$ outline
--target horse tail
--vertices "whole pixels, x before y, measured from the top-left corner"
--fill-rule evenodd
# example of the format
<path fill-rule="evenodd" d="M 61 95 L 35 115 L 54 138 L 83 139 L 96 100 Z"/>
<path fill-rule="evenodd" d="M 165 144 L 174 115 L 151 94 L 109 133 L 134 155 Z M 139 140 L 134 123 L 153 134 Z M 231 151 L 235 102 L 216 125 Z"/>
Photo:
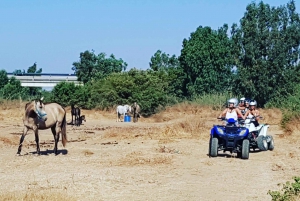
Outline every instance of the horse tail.
<path fill-rule="evenodd" d="M 67 140 L 66 125 L 66 114 L 65 112 L 64 116 L 61 129 L 62 137 L 62 143 L 65 148 L 66 142 L 67 144 Z"/>

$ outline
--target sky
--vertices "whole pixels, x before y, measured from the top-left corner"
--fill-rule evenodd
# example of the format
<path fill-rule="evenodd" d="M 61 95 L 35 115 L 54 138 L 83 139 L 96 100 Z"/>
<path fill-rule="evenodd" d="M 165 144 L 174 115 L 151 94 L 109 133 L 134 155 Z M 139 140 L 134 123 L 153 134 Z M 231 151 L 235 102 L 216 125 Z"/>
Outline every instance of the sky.
<path fill-rule="evenodd" d="M 114 54 L 117 59 L 121 58 L 128 64 L 128 68 L 147 69 L 151 58 L 157 50 L 173 55 L 179 56 L 182 48 L 182 41 L 186 38 L 200 26 L 209 26 L 215 30 L 226 23 L 230 26 L 234 23 L 238 23 L 245 13 L 247 5 L 252 2 L 258 3 L 261 1 L 241 0 L 115 0 L 42 0 L 0 0 L 0 68 L 12 73 L 16 69 L 26 70 L 36 62 L 38 68 L 42 68 L 44 73 L 73 73 L 72 64 L 79 61 L 80 53 L 88 50 L 98 54 L 103 52 L 108 56 Z M 275 6 L 287 4 L 288 0 L 266 0 L 262 2 Z M 300 0 L 296 0 L 296 9 L 299 14 Z"/>

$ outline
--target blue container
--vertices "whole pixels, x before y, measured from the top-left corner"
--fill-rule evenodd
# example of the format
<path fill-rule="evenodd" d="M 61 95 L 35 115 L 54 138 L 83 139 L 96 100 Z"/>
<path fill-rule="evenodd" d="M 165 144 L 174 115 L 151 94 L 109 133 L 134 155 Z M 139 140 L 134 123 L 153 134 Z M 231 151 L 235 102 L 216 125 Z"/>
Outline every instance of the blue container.
<path fill-rule="evenodd" d="M 124 122 L 131 122 L 131 116 L 126 116 L 128 115 L 124 116 Z"/>

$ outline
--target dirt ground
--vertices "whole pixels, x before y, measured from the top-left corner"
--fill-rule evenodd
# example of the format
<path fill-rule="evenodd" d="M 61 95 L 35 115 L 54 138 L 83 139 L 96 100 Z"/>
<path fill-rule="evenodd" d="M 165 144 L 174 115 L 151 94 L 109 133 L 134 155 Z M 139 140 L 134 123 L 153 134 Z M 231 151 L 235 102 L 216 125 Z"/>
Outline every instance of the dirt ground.
<path fill-rule="evenodd" d="M 219 123 L 215 118 L 219 112 L 196 107 L 184 106 L 190 110 L 182 108 L 172 108 L 158 115 L 148 118 L 141 118 L 138 123 L 126 122 L 116 122 L 114 112 L 82 111 L 88 120 L 79 127 L 67 125 L 68 142 L 65 149 L 59 141 L 60 154 L 56 156 L 52 153 L 53 147 L 53 136 L 50 130 L 40 131 L 40 140 L 42 155 L 35 155 L 36 147 L 32 131 L 26 136 L 21 156 L 16 155 L 19 139 L 23 128 L 22 117 L 23 103 L 17 109 L 5 108 L 1 110 L 0 115 L 0 200 L 20 200 L 27 196 L 28 200 L 37 193 L 44 194 L 40 199 L 50 200 L 57 194 L 66 200 L 122 200 L 126 201 L 139 200 L 180 200 L 185 201 L 214 200 L 271 200 L 271 196 L 267 194 L 268 190 L 279 190 L 277 184 L 291 180 L 293 176 L 300 176 L 299 156 L 298 152 L 300 148 L 298 141 L 292 141 L 287 137 L 283 137 L 283 133 L 279 126 L 279 117 L 273 121 L 275 111 L 264 111 L 267 119 L 270 123 L 269 133 L 275 137 L 275 150 L 271 151 L 250 153 L 250 160 L 242 160 L 227 152 L 215 158 L 207 157 L 208 147 L 209 131 L 213 124 Z M 67 121 L 71 122 L 71 115 L 67 109 Z"/>

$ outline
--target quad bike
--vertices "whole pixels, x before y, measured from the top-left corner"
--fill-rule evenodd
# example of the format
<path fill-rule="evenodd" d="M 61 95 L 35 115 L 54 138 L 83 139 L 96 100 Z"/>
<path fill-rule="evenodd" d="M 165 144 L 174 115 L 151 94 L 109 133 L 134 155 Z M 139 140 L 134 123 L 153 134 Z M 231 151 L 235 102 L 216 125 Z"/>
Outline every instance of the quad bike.
<path fill-rule="evenodd" d="M 249 134 L 248 138 L 250 142 L 250 149 L 251 147 L 254 151 L 257 148 L 262 151 L 273 150 L 274 148 L 274 140 L 272 136 L 271 135 L 267 135 L 267 131 L 269 127 L 269 125 L 267 124 L 258 124 L 256 120 L 255 122 L 255 118 L 248 118 L 243 122 L 244 121 L 240 121 L 241 126 L 245 127 L 249 129 Z"/>
<path fill-rule="evenodd" d="M 225 121 L 225 125 L 214 125 L 211 131 L 209 145 L 209 156 L 212 157 L 217 157 L 218 155 L 218 151 L 224 150 L 222 152 L 229 151 L 232 153 L 237 153 L 237 156 L 242 158 L 243 159 L 248 159 L 249 155 L 250 143 L 248 138 L 249 132 L 248 128 L 236 126 L 237 121 L 232 118 L 231 118 L 227 120 L 224 118 L 220 118 Z"/>

